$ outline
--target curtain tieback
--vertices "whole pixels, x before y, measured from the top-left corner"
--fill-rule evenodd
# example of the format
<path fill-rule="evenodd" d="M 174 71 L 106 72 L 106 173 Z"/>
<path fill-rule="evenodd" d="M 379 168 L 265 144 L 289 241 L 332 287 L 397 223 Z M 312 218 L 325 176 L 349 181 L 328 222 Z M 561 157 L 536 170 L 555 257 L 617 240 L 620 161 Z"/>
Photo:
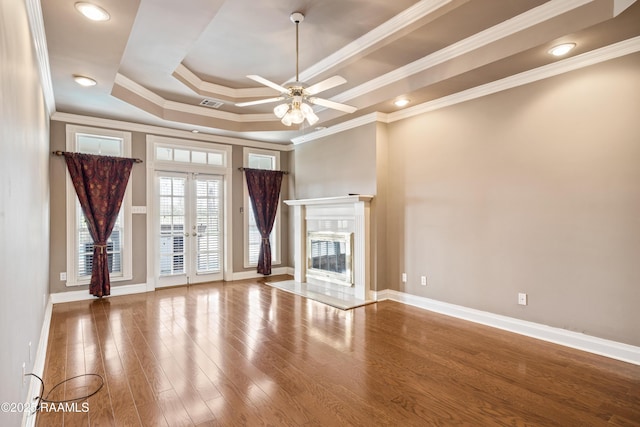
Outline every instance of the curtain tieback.
<path fill-rule="evenodd" d="M 269 242 L 269 238 L 264 238 L 263 236 L 262 241 L 263 243 L 268 242 Z"/>
<path fill-rule="evenodd" d="M 99 248 L 100 248 L 100 252 L 101 254 L 104 253 L 105 248 L 107 248 L 107 245 L 105 244 L 94 244 L 94 247 Z"/>

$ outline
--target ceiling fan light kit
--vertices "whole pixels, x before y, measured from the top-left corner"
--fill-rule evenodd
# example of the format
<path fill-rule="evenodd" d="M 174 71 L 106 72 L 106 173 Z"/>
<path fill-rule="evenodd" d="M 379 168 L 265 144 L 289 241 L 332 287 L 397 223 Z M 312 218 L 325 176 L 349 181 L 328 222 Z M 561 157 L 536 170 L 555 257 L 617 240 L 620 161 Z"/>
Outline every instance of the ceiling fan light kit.
<path fill-rule="evenodd" d="M 352 106 L 312 96 L 347 82 L 342 76 L 334 76 L 313 85 L 309 86 L 299 80 L 299 41 L 298 26 L 304 19 L 304 15 L 299 12 L 295 12 L 290 15 L 290 19 L 296 26 L 296 76 L 295 81 L 282 85 L 277 84 L 257 75 L 250 75 L 246 77 L 280 92 L 281 96 L 253 101 L 239 103 L 235 105 L 241 107 L 281 101 L 286 101 L 276 106 L 273 111 L 285 126 L 302 123 L 306 120 L 310 126 L 318 122 L 319 118 L 315 113 L 311 105 L 317 105 L 349 113 L 354 113 L 358 109 Z"/>

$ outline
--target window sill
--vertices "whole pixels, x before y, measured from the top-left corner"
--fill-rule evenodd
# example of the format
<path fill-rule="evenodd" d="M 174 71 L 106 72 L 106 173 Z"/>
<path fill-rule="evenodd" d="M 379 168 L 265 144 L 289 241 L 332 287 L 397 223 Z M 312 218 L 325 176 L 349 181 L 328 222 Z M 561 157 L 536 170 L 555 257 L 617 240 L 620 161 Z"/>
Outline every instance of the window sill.
<path fill-rule="evenodd" d="M 246 269 L 251 268 L 255 268 L 257 267 L 257 263 L 253 264 L 244 264 L 244 268 Z M 282 262 L 278 262 L 272 261 L 272 266 L 281 266 L 282 264 Z"/>
<path fill-rule="evenodd" d="M 90 278 L 88 279 L 83 280 L 76 282 L 66 282 L 65 285 L 67 287 L 72 287 L 85 286 L 90 284 Z M 129 281 L 133 279 L 132 276 L 118 276 L 116 277 L 112 277 L 110 278 L 110 282 L 112 283 L 116 282 Z"/>

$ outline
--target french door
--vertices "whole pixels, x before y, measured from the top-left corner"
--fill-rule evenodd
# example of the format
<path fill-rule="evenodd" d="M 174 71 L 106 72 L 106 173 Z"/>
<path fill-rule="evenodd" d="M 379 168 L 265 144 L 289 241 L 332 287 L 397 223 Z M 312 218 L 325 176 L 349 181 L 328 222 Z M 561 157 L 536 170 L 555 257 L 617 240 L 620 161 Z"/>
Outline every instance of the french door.
<path fill-rule="evenodd" d="M 223 177 L 216 175 L 174 172 L 156 172 L 156 210 L 157 214 L 155 232 L 156 282 L 158 287 L 173 286 L 219 280 L 223 279 Z"/>

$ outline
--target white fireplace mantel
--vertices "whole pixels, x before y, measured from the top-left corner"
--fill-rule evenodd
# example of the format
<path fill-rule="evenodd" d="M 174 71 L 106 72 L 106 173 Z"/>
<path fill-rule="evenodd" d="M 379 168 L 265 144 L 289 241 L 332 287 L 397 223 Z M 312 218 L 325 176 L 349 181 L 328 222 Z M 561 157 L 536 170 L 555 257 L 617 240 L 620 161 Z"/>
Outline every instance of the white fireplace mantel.
<path fill-rule="evenodd" d="M 351 195 L 346 196 L 307 199 L 287 200 L 283 203 L 293 207 L 294 239 L 294 278 L 296 282 L 303 283 L 307 282 L 306 275 L 307 264 L 306 243 L 307 231 L 314 222 L 320 221 L 324 224 L 331 220 L 350 223 L 354 234 L 354 248 L 352 256 L 353 266 L 353 279 L 354 297 L 365 301 L 369 300 L 370 278 L 371 273 L 370 248 L 370 203 L 374 196 L 369 195 Z"/>
<path fill-rule="evenodd" d="M 290 206 L 294 206 L 321 205 L 348 204 L 360 202 L 370 202 L 374 196 L 368 195 L 350 195 L 348 196 L 327 197 L 323 198 L 300 199 L 290 200 L 285 200 L 284 203 Z"/>

